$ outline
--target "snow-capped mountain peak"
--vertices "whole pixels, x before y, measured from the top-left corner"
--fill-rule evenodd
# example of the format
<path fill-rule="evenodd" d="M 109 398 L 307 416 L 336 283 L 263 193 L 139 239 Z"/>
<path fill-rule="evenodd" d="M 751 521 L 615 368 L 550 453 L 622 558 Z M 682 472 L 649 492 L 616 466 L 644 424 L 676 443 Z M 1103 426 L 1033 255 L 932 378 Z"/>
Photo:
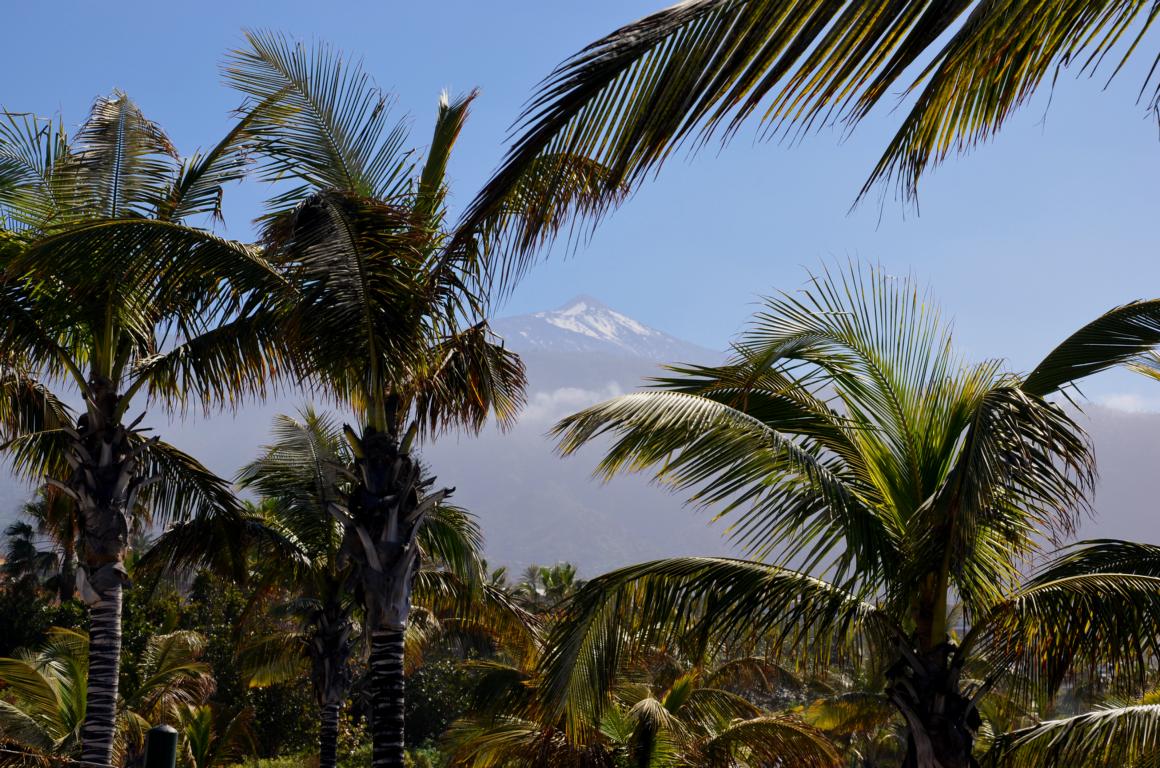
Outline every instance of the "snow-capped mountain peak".
<path fill-rule="evenodd" d="M 555 311 L 534 313 L 533 317 L 542 319 L 552 326 L 598 340 L 630 348 L 635 347 L 634 342 L 652 337 L 661 336 L 660 332 L 646 326 L 590 297 L 580 296 Z"/>
<path fill-rule="evenodd" d="M 558 309 L 496 320 L 492 326 L 515 351 L 592 352 L 667 362 L 676 362 L 705 359 L 707 351 L 693 344 L 678 339 L 646 325 L 589 296 L 580 295 L 572 299 Z"/>

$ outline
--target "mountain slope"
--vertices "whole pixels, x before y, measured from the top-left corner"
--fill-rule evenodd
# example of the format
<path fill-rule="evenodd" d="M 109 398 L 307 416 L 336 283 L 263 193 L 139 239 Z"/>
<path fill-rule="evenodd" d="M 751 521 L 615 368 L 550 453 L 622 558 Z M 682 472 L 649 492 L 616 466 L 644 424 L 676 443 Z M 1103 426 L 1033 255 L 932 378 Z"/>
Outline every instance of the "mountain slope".
<path fill-rule="evenodd" d="M 724 538 L 727 520 L 710 525 L 710 513 L 686 508 L 680 498 L 638 476 L 618 477 L 604 485 L 590 476 L 601 455 L 595 445 L 566 460 L 558 457 L 548 431 L 558 419 L 593 403 L 637 388 L 665 362 L 714 363 L 724 356 L 666 335 L 590 298 L 580 296 L 556 310 L 497 320 L 494 325 L 525 359 L 530 381 L 528 405 L 517 426 L 505 434 L 490 428 L 478 437 L 448 435 L 423 451 L 423 457 L 442 484 L 456 487 L 454 501 L 478 515 L 487 539 L 486 548 L 490 562 L 519 569 L 533 562 L 574 561 L 587 577 L 616 566 L 665 556 L 732 553 Z M 1084 525 L 1083 537 L 1110 536 L 1160 542 L 1155 503 L 1157 484 L 1151 458 L 1160 452 L 1160 413 L 1130 413 L 1089 405 L 1085 410 L 1102 474 L 1095 501 L 1098 517 Z M 295 413 L 303 401 L 283 398 L 211 418 L 167 421 L 155 411 L 150 419 L 162 436 L 197 457 L 222 476 L 230 477 L 268 441 L 271 422 L 277 413 Z M 0 523 L 5 523 L 30 493 L 0 469 Z"/>

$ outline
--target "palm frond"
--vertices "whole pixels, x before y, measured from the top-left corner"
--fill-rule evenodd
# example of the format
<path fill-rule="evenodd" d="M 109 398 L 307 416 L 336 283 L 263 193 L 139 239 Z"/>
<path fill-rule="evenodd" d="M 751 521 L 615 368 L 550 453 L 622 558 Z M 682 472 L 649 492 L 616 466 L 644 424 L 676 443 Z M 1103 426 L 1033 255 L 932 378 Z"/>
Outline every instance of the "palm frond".
<path fill-rule="evenodd" d="M 426 258 L 426 234 L 415 226 L 408 208 L 330 192 L 311 197 L 291 213 L 271 221 L 265 236 L 274 260 L 287 264 L 292 283 L 302 288 L 289 321 L 289 333 L 296 348 L 302 351 L 305 369 L 318 374 L 343 400 L 365 401 L 383 392 L 405 391 L 412 372 L 423 364 L 425 354 L 438 335 L 428 325 L 427 311 L 433 298 L 420 287 Z"/>
<path fill-rule="evenodd" d="M 742 509 L 729 533 L 753 553 L 764 556 L 774 552 L 790 530 L 812 530 L 820 541 L 811 560 L 816 562 L 841 540 L 862 571 L 872 577 L 894 550 L 891 528 L 859 496 L 834 460 L 741 410 L 707 398 L 676 392 L 645 392 L 621 396 L 564 419 L 553 430 L 560 440 L 559 450 L 566 455 L 607 434 L 615 438 L 599 465 L 599 473 L 607 478 L 622 470 L 638 471 L 657 466 L 654 479 L 682 491 L 691 490 L 691 502 L 718 509 L 718 517 Z"/>
<path fill-rule="evenodd" d="M 855 596 L 818 579 L 766 564 L 718 558 L 679 558 L 626 567 L 591 580 L 567 603 L 563 618 L 550 635 L 542 665 L 543 677 L 540 689 L 547 711 L 562 714 L 570 733 L 581 733 L 602 711 L 621 663 L 639 649 L 670 644 L 682 640 L 711 643 L 760 638 L 775 653 L 796 653 L 801 660 L 830 661 L 832 653 L 859 655 L 884 642 L 897 630 L 889 618 Z"/>
<path fill-rule="evenodd" d="M 438 567 L 445 568 L 466 584 L 480 583 L 482 579 L 482 568 L 480 558 L 483 546 L 483 534 L 476 517 L 466 509 L 447 504 L 440 504 L 425 518 L 417 534 L 417 540 L 425 556 Z"/>
<path fill-rule="evenodd" d="M 526 374 L 522 360 L 497 340 L 485 323 L 479 323 L 434 344 L 428 354 L 431 361 L 430 370 L 413 378 L 410 389 L 415 419 L 425 433 L 436 434 L 450 426 L 462 427 L 474 432 L 481 430 L 489 417 L 494 417 L 502 428 L 512 427 L 525 401 Z"/>
<path fill-rule="evenodd" d="M 805 768 L 836 768 L 842 763 L 838 752 L 822 732 L 791 715 L 771 715 L 737 721 L 730 724 L 701 748 L 707 758 L 706 765 L 725 766 L 732 765 L 737 757 L 759 764 L 786 764 L 799 765 Z"/>
<path fill-rule="evenodd" d="M 199 401 L 206 416 L 215 408 L 237 408 L 249 398 L 260 399 L 291 374 L 293 367 L 282 320 L 272 308 L 260 305 L 244 307 L 237 317 L 230 318 L 162 352 L 140 359 L 131 374 L 136 384 L 171 409 L 186 408 L 191 400 Z"/>
<path fill-rule="evenodd" d="M 64 215 L 68 204 L 66 191 L 61 189 L 61 168 L 66 165 L 69 152 L 68 139 L 62 124 L 27 114 L 4 111 L 0 126 L 0 229 L 19 231 L 41 231 L 55 218 Z"/>
<path fill-rule="evenodd" d="M 1004 599 L 974 625 L 963 639 L 961 653 L 975 656 L 988 671 L 979 691 L 984 693 L 1002 678 L 1013 695 L 1026 701 L 1053 695 L 1068 674 L 1106 674 L 1111 685 L 1125 691 L 1143 686 L 1160 653 L 1160 578 L 1118 573 L 1088 573 L 1044 580 L 1038 579 Z"/>
<path fill-rule="evenodd" d="M 402 148 L 407 135 L 402 123 L 391 124 L 388 98 L 362 69 L 360 62 L 349 60 L 330 46 L 319 42 L 310 47 L 273 32 L 250 31 L 246 33 L 248 47 L 231 52 L 224 66 L 225 80 L 251 100 L 245 109 L 252 111 L 259 149 L 264 159 L 260 169 L 266 178 L 275 180 L 289 176 L 301 181 L 301 185 L 274 200 L 275 212 L 291 207 L 313 191 L 333 190 L 387 201 L 405 193 L 411 174 L 411 156 Z"/>
<path fill-rule="evenodd" d="M 74 426 L 75 419 L 70 408 L 42 383 L 19 369 L 0 365 L 0 439 L 9 439 L 14 436 Z"/>
<path fill-rule="evenodd" d="M 1073 576 L 1102 573 L 1117 573 L 1153 577 L 1160 577 L 1160 546 L 1136 542 L 1108 539 L 1078 541 L 1060 552 L 1058 556 L 1035 573 L 1028 585 L 1044 584 Z"/>
<path fill-rule="evenodd" d="M 433 134 L 419 178 L 416 194 L 415 213 L 421 221 L 433 222 L 442 211 L 446 195 L 446 173 L 451 154 L 468 116 L 470 106 L 478 95 L 478 91 L 474 90 L 452 101 L 445 92 L 441 94 Z"/>
<path fill-rule="evenodd" d="M 611 170 L 601 185 L 606 203 L 590 211 L 595 217 L 607 211 L 623 185 L 636 186 L 684 144 L 695 150 L 717 134 L 728 140 L 750 117 L 756 120 L 763 136 L 795 136 L 845 120 L 855 125 L 900 84 L 917 96 L 863 190 L 863 195 L 876 180 L 896 179 L 904 194 L 913 196 L 919 177 L 930 165 L 990 137 L 1043 82 L 1069 64 L 1089 73 L 1116 50 L 1127 60 L 1158 11 L 1146 0 L 1095 3 L 1069 0 L 1036 3 L 905 0 L 885 6 L 836 0 L 687 0 L 626 25 L 588 45 L 557 68 L 544 82 L 517 123 L 518 134 L 501 166 L 470 207 L 469 221 L 493 212 L 538 160 L 563 153 L 587 157 Z"/>
<path fill-rule="evenodd" d="M 97 98 L 88 118 L 73 138 L 69 169 L 77 186 L 77 202 L 86 214 L 108 219 L 128 218 L 153 215 L 158 211 L 177 173 L 177 153 L 171 142 L 158 125 L 145 117 L 137 106 L 123 93 L 115 92 L 112 96 Z"/>
<path fill-rule="evenodd" d="M 132 433 L 131 443 L 138 452 L 142 476 L 156 481 L 143 491 L 142 502 L 148 505 L 156 522 L 164 526 L 171 521 L 181 521 L 199 517 L 212 518 L 216 515 L 240 515 L 240 505 L 227 482 L 216 476 L 190 455 L 161 440 L 143 438 L 137 433 Z"/>
<path fill-rule="evenodd" d="M 1006 768 L 1027 768 L 1050 765 L 1085 766 L 1129 766 L 1139 768 L 1156 765 L 1160 755 L 1160 705 L 1134 705 L 1104 708 L 1074 717 L 1047 721 L 999 736 L 988 753 L 986 764 Z"/>
<path fill-rule="evenodd" d="M 1160 299 L 1133 302 L 1110 310 L 1072 334 L 1039 363 L 1020 385 L 1025 392 L 1041 396 L 1045 396 L 1094 373 L 1131 361 L 1160 343 Z"/>
<path fill-rule="evenodd" d="M 168 196 L 158 211 L 158 217 L 165 220 L 178 221 L 200 215 L 209 215 L 214 221 L 223 221 L 222 200 L 225 185 L 243 179 L 251 161 L 249 153 L 256 137 L 253 126 L 257 112 L 250 112 L 242 116 L 231 130 L 213 147 L 203 154 L 199 152 L 188 158 L 181 165 Z"/>
<path fill-rule="evenodd" d="M 898 720 L 899 716 L 894 706 L 886 696 L 878 693 L 853 691 L 823 697 L 812 701 L 801 710 L 800 715 L 805 722 L 824 732 L 837 735 L 866 734 Z"/>
<path fill-rule="evenodd" d="M 309 666 L 305 638 L 296 633 L 280 632 L 272 632 L 240 645 L 236 654 L 239 670 L 249 687 L 263 687 L 279 683 L 305 678 L 309 671 Z"/>

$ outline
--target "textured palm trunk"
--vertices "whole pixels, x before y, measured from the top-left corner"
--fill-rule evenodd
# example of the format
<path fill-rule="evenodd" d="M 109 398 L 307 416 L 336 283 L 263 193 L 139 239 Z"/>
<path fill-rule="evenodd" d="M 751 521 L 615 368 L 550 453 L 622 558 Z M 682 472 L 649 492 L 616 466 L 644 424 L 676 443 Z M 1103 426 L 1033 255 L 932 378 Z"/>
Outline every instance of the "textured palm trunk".
<path fill-rule="evenodd" d="M 113 755 L 113 738 L 115 731 L 120 657 L 122 636 L 121 627 L 122 598 L 123 590 L 119 583 L 103 592 L 99 601 L 90 606 L 90 634 L 88 681 L 85 717 L 81 731 L 82 761 L 111 766 Z"/>
<path fill-rule="evenodd" d="M 320 706 L 320 739 L 319 768 L 334 768 L 337 764 L 337 744 L 341 703 L 333 702 Z"/>
<path fill-rule="evenodd" d="M 310 644 L 314 688 L 320 708 L 321 721 L 319 748 L 319 768 L 335 768 L 337 761 L 337 741 L 341 708 L 348 694 L 350 682 L 349 658 L 352 650 L 352 624 L 348 614 L 339 603 L 330 600 L 318 614 L 316 628 Z"/>
<path fill-rule="evenodd" d="M 384 629 L 373 632 L 370 659 L 370 680 L 372 701 L 373 741 L 372 768 L 401 768 L 405 761 L 405 725 L 404 632 L 400 630 Z"/>
<path fill-rule="evenodd" d="M 74 499 L 79 514 L 84 556 L 80 565 L 78 585 L 82 597 L 90 608 L 91 625 L 85 719 L 81 729 L 82 761 L 110 766 L 113 760 L 121 644 L 121 612 L 123 593 L 127 580 L 123 561 L 129 538 L 130 515 L 143 480 L 137 474 L 137 460 L 126 427 L 118 423 L 115 417 L 118 398 L 109 382 L 94 381 L 85 412 L 80 419 L 69 448 L 69 458 L 72 474 L 67 483 L 55 484 Z"/>
<path fill-rule="evenodd" d="M 902 768 L 977 768 L 978 764 L 973 755 L 974 742 L 981 720 L 972 700 L 960 690 L 961 662 L 954 644 L 947 642 L 926 651 L 905 649 L 902 657 L 887 673 L 889 682 L 886 693 L 907 722 L 907 751 Z"/>
<path fill-rule="evenodd" d="M 382 433 L 368 427 L 359 439 L 358 464 L 360 484 L 351 496 L 344 548 L 354 556 L 372 641 L 370 679 L 373 768 L 392 768 L 404 766 L 404 652 L 403 639 L 409 615 L 412 584 L 420 561 L 416 537 L 426 514 L 451 493 L 450 488 L 427 494 L 436 479 L 424 476 L 419 462 L 401 447 L 396 435 Z"/>

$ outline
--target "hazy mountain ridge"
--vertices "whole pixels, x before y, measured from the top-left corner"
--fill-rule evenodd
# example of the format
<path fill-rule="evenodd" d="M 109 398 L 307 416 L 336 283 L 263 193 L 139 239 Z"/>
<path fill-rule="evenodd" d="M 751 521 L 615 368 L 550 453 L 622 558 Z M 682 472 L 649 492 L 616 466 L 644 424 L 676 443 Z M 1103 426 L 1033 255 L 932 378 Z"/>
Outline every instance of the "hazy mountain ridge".
<path fill-rule="evenodd" d="M 665 363 L 698 361 L 713 357 L 716 353 L 649 327 L 589 296 L 580 295 L 555 310 L 497 319 L 492 324 L 493 329 L 515 350 L 521 353 L 546 352 L 557 354 L 583 352 L 615 357 L 637 358 Z"/>
<path fill-rule="evenodd" d="M 497 320 L 493 325 L 524 358 L 530 382 L 528 404 L 517 426 L 505 434 L 491 427 L 478 437 L 447 435 L 422 453 L 441 484 L 457 487 L 453 500 L 478 515 L 485 534 L 490 562 L 520 568 L 532 562 L 574 561 L 586 576 L 628 563 L 668 556 L 730 553 L 724 538 L 727 520 L 710 525 L 710 513 L 684 507 L 681 498 L 639 476 L 618 477 L 606 484 L 591 478 L 601 452 L 594 446 L 567 460 L 556 456 L 549 430 L 558 419 L 593 403 L 638 388 L 666 362 L 713 363 L 724 356 L 646 326 L 590 297 L 578 297 L 557 310 Z M 1084 524 L 1080 537 L 1120 537 L 1160 543 L 1160 526 L 1156 526 L 1154 456 L 1160 455 L 1160 413 L 1130 413 L 1090 404 L 1084 416 L 1096 446 L 1101 476 L 1095 499 L 1096 517 Z M 267 442 L 272 419 L 279 413 L 295 413 L 302 401 L 285 397 L 206 420 L 157 421 L 161 435 L 198 458 L 224 477 L 230 477 Z M 0 518 L 10 519 L 31 491 L 4 472 L 0 478 Z"/>

